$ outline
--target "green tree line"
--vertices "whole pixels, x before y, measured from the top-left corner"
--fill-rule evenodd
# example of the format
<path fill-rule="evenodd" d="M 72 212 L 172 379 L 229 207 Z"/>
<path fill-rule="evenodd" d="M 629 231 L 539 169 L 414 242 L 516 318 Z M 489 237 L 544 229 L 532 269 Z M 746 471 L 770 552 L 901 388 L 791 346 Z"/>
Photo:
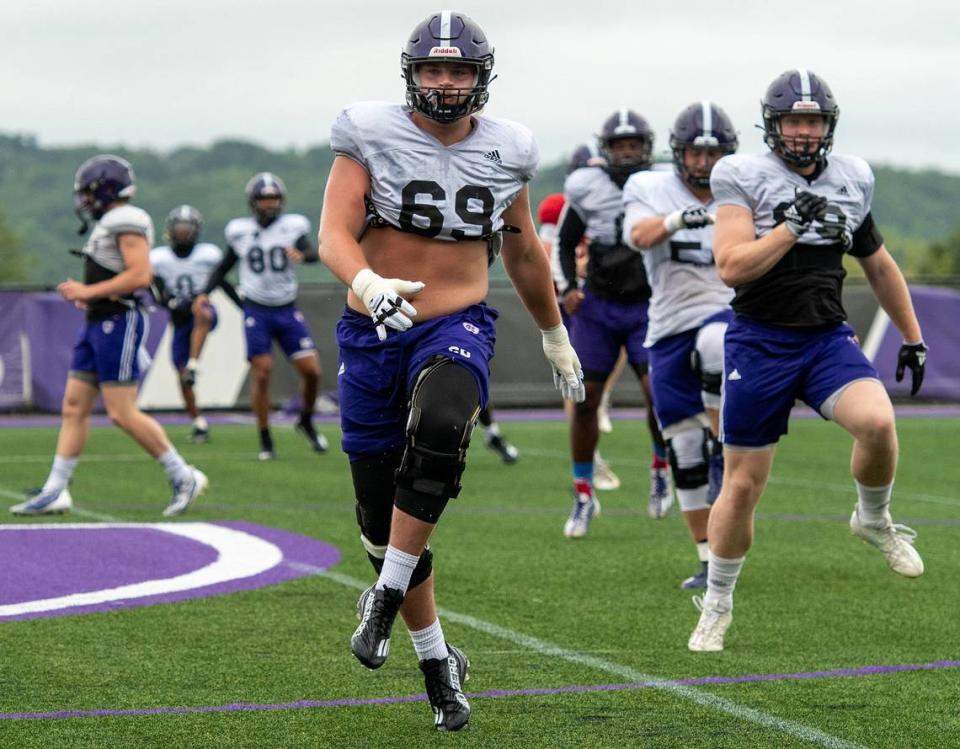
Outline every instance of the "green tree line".
<path fill-rule="evenodd" d="M 91 146 L 41 147 L 32 136 L 0 136 L 0 282 L 51 285 L 80 271 L 80 261 L 67 252 L 83 243 L 76 231 L 79 224 L 71 209 L 72 178 L 78 165 L 95 153 L 112 152 L 129 159 L 136 170 L 139 188 L 136 202 L 153 216 L 161 242 L 163 221 L 170 208 L 186 202 L 199 208 L 205 217 L 204 239 L 221 244 L 225 225 L 230 219 L 247 213 L 243 189 L 251 174 L 266 170 L 279 174 L 289 187 L 287 210 L 302 213 L 316 223 L 319 217 L 326 178 L 333 156 L 326 144 L 303 149 L 272 150 L 245 140 L 220 140 L 205 148 L 181 147 L 165 153 L 149 149 L 107 148 Z M 960 276 L 960 223 L 954 209 L 960 202 L 960 177 L 933 171 L 909 171 L 878 165 L 874 212 L 890 248 L 908 275 L 931 277 Z M 546 164 L 530 187 L 533 209 L 545 195 L 561 190 L 566 167 L 563 163 Z M 324 268 L 303 268 L 303 280 L 330 280 Z"/>

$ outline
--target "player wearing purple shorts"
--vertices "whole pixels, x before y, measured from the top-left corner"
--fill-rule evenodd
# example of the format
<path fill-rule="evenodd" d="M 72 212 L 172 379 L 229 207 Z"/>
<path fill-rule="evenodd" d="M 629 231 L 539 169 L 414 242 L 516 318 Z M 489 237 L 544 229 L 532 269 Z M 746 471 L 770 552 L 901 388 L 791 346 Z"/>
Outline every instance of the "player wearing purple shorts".
<path fill-rule="evenodd" d="M 470 436 L 480 409 L 488 403 L 489 363 L 494 351 L 496 312 L 483 302 L 488 290 L 488 266 L 502 246 L 504 267 L 543 335 L 544 350 L 564 397 L 583 399 L 581 367 L 561 323 L 551 283 L 549 265 L 532 222 L 527 185 L 538 165 L 539 151 L 529 129 L 512 121 L 478 115 L 487 100 L 493 65 L 492 48 L 479 25 L 460 12 L 440 10 L 416 26 L 400 59 L 407 89 L 407 106 L 381 102 L 361 102 L 343 109 L 332 127 L 331 145 L 336 155 L 326 187 L 320 235 L 322 260 L 349 289 L 346 310 L 336 329 L 341 356 L 338 377 L 344 450 L 350 458 L 361 539 L 379 578 L 358 600 L 359 625 L 350 641 L 353 654 L 368 668 L 380 668 L 388 656 L 393 621 L 399 611 L 412 637 L 438 731 L 459 730 L 467 724 L 471 710 L 462 690 L 469 663 L 460 649 L 446 643 L 434 603 L 431 534 L 448 501 L 458 495 Z"/>
<path fill-rule="evenodd" d="M 301 215 L 281 212 L 286 196 L 286 187 L 280 178 L 268 172 L 255 174 L 248 182 L 245 191 L 252 216 L 233 219 L 225 229 L 227 245 L 224 260 L 214 272 L 203 293 L 193 303 L 196 314 L 209 302 L 207 295 L 218 286 L 236 263 L 240 260 L 239 283 L 243 304 L 247 356 L 252 372 L 251 399 L 260 437 L 259 460 L 272 460 L 276 454 L 269 426 L 270 400 L 270 382 L 273 364 L 272 345 L 276 340 L 301 379 L 302 410 L 296 427 L 316 453 L 325 453 L 329 447 L 326 438 L 316 432 L 313 423 L 313 412 L 320 384 L 321 370 L 316 348 L 303 316 L 295 304 L 298 288 L 294 264 L 318 262 L 318 255 L 309 238 L 311 228 L 309 220 Z"/>
<path fill-rule="evenodd" d="M 216 328 L 218 321 L 216 309 L 211 303 L 200 305 L 195 313 L 192 306 L 197 293 L 206 286 L 213 272 L 223 260 L 223 252 L 216 245 L 199 241 L 203 223 L 202 215 L 195 207 L 183 204 L 173 209 L 166 218 L 165 234 L 169 244 L 151 249 L 150 260 L 154 278 L 152 290 L 157 301 L 169 310 L 173 331 L 171 351 L 173 364 L 179 375 L 179 381 L 186 409 L 194 422 L 190 441 L 203 444 L 209 440 L 209 426 L 200 412 L 194 392 L 199 360 L 208 334 Z M 242 303 L 232 285 L 224 279 L 220 282 L 223 289 L 239 307 Z"/>
<path fill-rule="evenodd" d="M 921 576 L 925 567 L 913 544 L 915 531 L 892 523 L 889 508 L 898 452 L 893 406 L 874 369 L 857 344 L 840 300 L 846 253 L 858 260 L 878 301 L 905 339 L 899 353 L 898 376 L 911 369 L 914 395 L 922 383 L 926 350 L 904 277 L 885 247 L 870 211 L 875 179 L 865 160 L 830 152 L 840 111 L 827 82 L 806 69 L 785 71 L 770 84 L 762 104 L 767 154 L 725 156 L 712 171 L 711 188 L 717 204 L 714 251 L 721 279 L 737 291 L 732 305 L 737 315 L 726 331 L 721 430 L 726 467 L 722 491 L 711 511 L 708 530 L 710 548 L 707 593 L 698 603 L 703 613 L 687 644 L 692 651 L 721 651 L 732 617 L 734 587 L 752 541 L 754 511 L 771 470 L 776 443 L 787 431 L 789 412 L 798 398 L 852 434 L 854 441 L 851 469 L 858 498 L 849 523 L 852 533 L 880 550 L 892 571 L 909 578 Z"/>
<path fill-rule="evenodd" d="M 646 121 L 636 113 L 622 108 L 604 122 L 599 139 L 605 163 L 576 169 L 567 178 L 563 189 L 566 203 L 559 227 L 557 240 L 565 284 L 562 302 L 572 321 L 571 339 L 585 370 L 586 400 L 575 408 L 571 424 L 574 494 L 573 507 L 563 529 L 567 538 L 582 538 L 601 508 L 594 492 L 594 457 L 599 439 L 598 411 L 606 381 L 615 367 L 622 348 L 626 351 L 627 360 L 640 379 L 648 407 L 653 403 L 647 371 L 647 352 L 643 345 L 647 326 L 647 304 L 651 294 L 642 258 L 622 242 L 623 186 L 630 174 L 651 168 L 653 134 Z M 648 421 L 654 449 L 648 510 L 655 518 L 666 515 L 672 499 L 665 448 L 652 407 L 648 409 Z M 586 283 L 581 290 L 576 272 L 576 248 L 584 235 L 589 242 Z"/>
<path fill-rule="evenodd" d="M 68 485 L 85 446 L 89 428 L 89 418 L 98 395 L 102 396 L 109 417 L 164 466 L 174 492 L 163 514 L 167 516 L 182 514 L 209 483 L 204 473 L 187 464 L 170 442 L 161 426 L 136 406 L 137 382 L 150 360 L 141 346 L 147 322 L 134 293 L 149 286 L 151 281 L 149 253 L 153 240 L 153 224 L 147 212 L 128 204 L 136 189 L 134 172 L 128 162 L 116 156 L 102 155 L 87 160 L 77 171 L 74 186 L 74 206 L 82 221 L 81 233 L 86 233 L 91 220 L 96 223 L 81 252 L 84 259 L 84 282 L 68 279 L 57 287 L 63 297 L 86 311 L 86 320 L 76 342 L 62 405 L 62 419 L 53 466 L 43 486 L 32 497 L 10 509 L 16 515 L 35 515 L 67 512 L 73 505 Z"/>
<path fill-rule="evenodd" d="M 642 171 L 630 177 L 624 188 L 624 242 L 642 252 L 652 291 L 650 318 L 645 344 L 649 350 L 651 383 L 657 417 L 668 448 L 677 498 L 698 554 L 700 570 L 680 583 L 685 588 L 705 588 L 708 553 L 707 528 L 710 506 L 718 494 L 724 473 L 718 439 L 724 332 L 732 315 L 730 304 L 734 293 L 719 279 L 713 257 L 713 199 L 710 189 L 710 171 L 720 158 L 737 150 L 737 132 L 724 110 L 707 100 L 687 106 L 678 116 L 671 131 L 674 171 Z"/>

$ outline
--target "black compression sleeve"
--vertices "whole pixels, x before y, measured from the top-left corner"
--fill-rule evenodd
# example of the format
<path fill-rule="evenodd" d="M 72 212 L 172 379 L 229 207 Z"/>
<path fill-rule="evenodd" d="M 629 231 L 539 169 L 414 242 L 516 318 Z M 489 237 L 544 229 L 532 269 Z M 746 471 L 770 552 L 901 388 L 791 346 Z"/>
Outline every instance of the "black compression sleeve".
<path fill-rule="evenodd" d="M 557 243 L 558 241 L 560 263 L 567 283 L 567 289 L 561 291 L 564 293 L 568 290 L 577 288 L 578 284 L 576 269 L 576 248 L 583 236 L 586 226 L 581 217 L 573 210 L 568 207 L 564 212 L 558 231 Z"/>
<path fill-rule="evenodd" d="M 872 217 L 872 213 L 868 213 L 860 225 L 853 233 L 853 243 L 849 252 L 852 256 L 859 257 L 868 257 L 877 251 L 883 244 L 883 238 Z"/>
<path fill-rule="evenodd" d="M 222 288 L 225 293 L 241 310 L 243 306 L 243 302 L 235 288 L 230 282 L 225 279 L 220 283 L 220 288 Z"/>
<path fill-rule="evenodd" d="M 318 250 L 313 247 L 306 235 L 302 235 L 295 243 L 295 248 L 303 254 L 303 262 L 308 264 L 318 262 L 319 258 Z"/>
<path fill-rule="evenodd" d="M 228 245 L 223 259 L 219 266 L 214 270 L 203 292 L 205 294 L 209 294 L 213 290 L 222 284 L 227 274 L 233 268 L 239 258 L 232 247 Z"/>

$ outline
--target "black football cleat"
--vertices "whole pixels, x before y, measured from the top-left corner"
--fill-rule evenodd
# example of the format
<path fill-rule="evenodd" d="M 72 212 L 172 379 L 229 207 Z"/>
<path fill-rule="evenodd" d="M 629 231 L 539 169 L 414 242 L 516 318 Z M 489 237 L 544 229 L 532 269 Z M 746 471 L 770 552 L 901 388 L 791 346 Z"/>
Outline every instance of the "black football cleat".
<path fill-rule="evenodd" d="M 404 599 L 404 594 L 399 590 L 390 588 L 378 589 L 371 587 L 362 592 L 357 604 L 357 613 L 361 621 L 351 638 L 351 651 L 358 660 L 369 669 L 377 669 L 384 664 L 389 653 L 390 640 L 393 623 Z"/>
<path fill-rule="evenodd" d="M 435 726 L 438 731 L 457 731 L 467 726 L 470 716 L 471 708 L 462 690 L 462 684 L 468 680 L 469 661 L 462 651 L 448 643 L 449 656 L 445 659 L 428 659 L 420 661 L 419 666 L 424 675 L 426 691 L 435 717 Z"/>
<path fill-rule="evenodd" d="M 485 443 L 489 448 L 498 454 L 504 464 L 513 464 L 517 462 L 519 455 L 519 451 L 500 434 L 488 436 Z"/>
<path fill-rule="evenodd" d="M 328 440 L 321 434 L 317 433 L 311 420 L 301 418 L 297 423 L 295 428 L 297 432 L 303 435 L 314 451 L 318 453 L 326 453 L 329 448 Z"/>

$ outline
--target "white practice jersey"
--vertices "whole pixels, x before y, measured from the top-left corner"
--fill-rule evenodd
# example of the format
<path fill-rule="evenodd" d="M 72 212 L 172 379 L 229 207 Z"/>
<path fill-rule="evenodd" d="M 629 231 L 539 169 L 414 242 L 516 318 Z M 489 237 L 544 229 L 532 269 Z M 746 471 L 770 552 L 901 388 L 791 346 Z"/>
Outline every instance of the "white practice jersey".
<path fill-rule="evenodd" d="M 338 115 L 331 129 L 331 148 L 335 153 L 347 156 L 361 164 L 369 174 L 371 185 L 368 197 L 369 220 L 374 223 L 378 217 L 394 228 L 442 240 L 453 241 L 483 237 L 503 228 L 502 214 L 513 202 L 523 187 L 535 174 L 539 161 L 539 150 L 529 129 L 509 120 L 480 116 L 473 117 L 474 129 L 466 139 L 447 147 L 413 124 L 408 107 L 385 102 L 363 102 L 349 106 Z"/>
<path fill-rule="evenodd" d="M 648 279 L 652 289 L 649 311 L 649 323 L 645 345 L 650 346 L 659 340 L 700 326 L 705 319 L 729 307 L 735 293 L 719 279 L 713 256 L 713 226 L 697 229 L 680 229 L 657 246 L 642 251 Z M 624 186 L 623 197 L 625 209 L 623 235 L 626 241 L 637 221 L 654 216 L 664 216 L 692 205 L 702 206 L 712 213 L 716 211 L 714 201 L 703 204 L 689 190 L 684 182 L 672 171 L 650 171 L 633 174 Z"/>
<path fill-rule="evenodd" d="M 576 170 L 567 177 L 564 186 L 565 210 L 572 210 L 578 215 L 586 227 L 584 233 L 588 240 L 610 246 L 621 244 L 620 228 L 623 214 L 623 201 L 621 188 L 613 181 L 602 166 L 588 166 Z"/>
<path fill-rule="evenodd" d="M 793 247 L 763 276 L 738 286 L 732 306 L 737 314 L 770 324 L 806 327 L 840 323 L 847 317 L 842 305 L 842 281 L 846 274 L 842 261 L 845 250 L 855 257 L 868 257 L 883 244 L 870 215 L 875 179 L 867 163 L 859 157 L 831 153 L 822 172 L 808 179 L 788 169 L 781 159 L 772 152 L 758 155 L 729 155 L 720 160 L 711 172 L 711 188 L 717 206 L 736 205 L 751 211 L 757 237 L 764 237 L 783 221 L 784 210 L 794 201 L 797 191 L 806 191 L 828 198 L 827 213 L 835 217 L 844 215 L 848 242 L 842 243 L 832 237 L 820 221 L 814 221 Z"/>
<path fill-rule="evenodd" d="M 300 214 L 282 214 L 267 227 L 263 227 L 252 217 L 242 217 L 230 221 L 225 229 L 226 242 L 239 259 L 239 283 L 241 296 L 256 303 L 269 306 L 281 306 L 293 303 L 297 297 L 298 283 L 294 269 L 286 254 L 286 249 L 295 246 L 299 239 L 311 234 L 311 222 Z"/>
<path fill-rule="evenodd" d="M 87 258 L 115 275 L 125 270 L 125 264 L 120 251 L 117 239 L 121 234 L 133 234 L 145 237 L 149 246 L 153 246 L 154 230 L 152 219 L 145 211 L 132 205 L 124 204 L 107 211 L 95 225 L 81 252 Z"/>
<path fill-rule="evenodd" d="M 196 244 L 185 258 L 177 255 L 170 246 L 159 246 L 150 251 L 150 262 L 155 276 L 161 279 L 168 294 L 181 304 L 192 300 L 205 289 L 212 273 L 223 261 L 223 252 L 215 244 L 202 242 Z"/>

